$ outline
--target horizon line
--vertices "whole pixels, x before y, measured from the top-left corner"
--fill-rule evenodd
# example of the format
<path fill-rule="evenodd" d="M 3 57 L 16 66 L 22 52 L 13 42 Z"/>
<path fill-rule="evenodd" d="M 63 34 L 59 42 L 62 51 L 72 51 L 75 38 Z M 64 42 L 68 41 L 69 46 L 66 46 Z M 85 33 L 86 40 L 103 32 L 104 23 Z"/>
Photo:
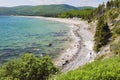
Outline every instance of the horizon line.
<path fill-rule="evenodd" d="M 75 7 L 92 7 L 97 8 L 94 6 L 85 6 L 87 5 L 83 6 L 85 5 L 80 6 L 76 6 L 68 4 L 46 4 L 44 5 L 23 5 L 11 6 L 0 6 L 1 7 L 13 7 L 26 6 L 42 6 L 55 5 L 67 5 Z"/>

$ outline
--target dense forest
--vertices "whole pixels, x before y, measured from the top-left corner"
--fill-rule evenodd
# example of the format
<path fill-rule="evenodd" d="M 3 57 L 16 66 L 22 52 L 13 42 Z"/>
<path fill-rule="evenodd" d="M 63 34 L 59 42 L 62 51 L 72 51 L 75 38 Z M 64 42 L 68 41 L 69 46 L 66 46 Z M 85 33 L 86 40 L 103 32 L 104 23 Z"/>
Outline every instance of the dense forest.
<path fill-rule="evenodd" d="M 23 6 L 9 7 L 0 7 L 0 15 L 15 15 L 30 16 L 41 16 L 52 17 L 56 17 L 60 14 L 67 11 L 75 10 L 79 10 L 89 8 L 87 7 L 76 7 L 69 5 L 64 4 L 60 4 L 58 5 L 45 5 L 31 6 Z"/>
<path fill-rule="evenodd" d="M 0 7 L 0 15 L 16 15 L 31 16 L 55 16 L 62 12 L 72 10 L 77 10 L 77 8 L 73 6 L 62 4 L 60 5 L 45 5 L 31 6 L 23 6 L 9 7 Z"/>
<path fill-rule="evenodd" d="M 118 0 L 111 0 L 109 1 L 105 4 L 105 3 L 99 5 L 98 8 L 90 7 L 84 8 L 86 9 L 79 10 L 75 10 L 64 12 L 59 15 L 59 17 L 67 18 L 71 18 L 76 17 L 82 18 L 89 21 L 92 21 L 92 19 L 98 18 L 103 15 L 105 15 L 103 14 L 113 9 L 117 9 L 120 8 L 120 1 Z M 112 17 L 113 19 L 117 17 L 119 15 L 115 13 L 113 14 L 109 14 L 109 17 Z"/>
<path fill-rule="evenodd" d="M 65 18 L 72 18 L 77 17 L 78 18 L 89 19 L 89 15 L 93 12 L 94 8 L 86 8 L 88 9 L 76 10 L 72 10 L 67 12 L 61 13 L 63 14 L 58 15 L 58 17 Z"/>

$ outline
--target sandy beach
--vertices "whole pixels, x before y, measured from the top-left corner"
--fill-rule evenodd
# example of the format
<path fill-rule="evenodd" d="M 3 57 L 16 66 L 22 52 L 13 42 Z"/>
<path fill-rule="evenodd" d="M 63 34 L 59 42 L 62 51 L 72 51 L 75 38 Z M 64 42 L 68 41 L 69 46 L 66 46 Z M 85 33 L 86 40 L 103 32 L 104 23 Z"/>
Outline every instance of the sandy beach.
<path fill-rule="evenodd" d="M 59 57 L 55 58 L 54 62 L 56 66 L 60 67 L 64 73 L 65 72 L 71 70 L 73 70 L 89 62 L 94 61 L 94 60 L 96 56 L 96 54 L 93 49 L 94 43 L 93 38 L 94 34 L 88 29 L 90 26 L 87 22 L 80 19 L 69 19 L 57 18 L 41 17 L 36 16 L 33 18 L 39 18 L 47 20 L 56 21 L 69 24 L 71 35 L 73 39 L 73 43 L 72 41 L 70 45 L 72 45 L 63 53 L 61 53 Z"/>

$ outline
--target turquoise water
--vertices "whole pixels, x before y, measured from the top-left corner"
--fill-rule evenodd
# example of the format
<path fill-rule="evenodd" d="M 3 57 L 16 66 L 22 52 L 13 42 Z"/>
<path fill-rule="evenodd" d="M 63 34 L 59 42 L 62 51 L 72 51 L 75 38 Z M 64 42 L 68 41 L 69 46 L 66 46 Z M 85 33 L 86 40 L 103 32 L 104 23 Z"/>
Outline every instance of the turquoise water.
<path fill-rule="evenodd" d="M 67 33 L 69 32 L 69 28 L 68 25 L 63 23 L 51 21 L 40 19 L 25 17 L 21 17 L 5 16 L 1 16 L 0 19 L 0 63 L 7 61 L 9 59 L 17 57 L 22 54 L 25 53 L 34 53 L 36 55 L 53 55 L 51 56 L 57 55 L 60 51 L 64 50 L 66 46 L 70 40 L 69 35 L 71 33 Z"/>

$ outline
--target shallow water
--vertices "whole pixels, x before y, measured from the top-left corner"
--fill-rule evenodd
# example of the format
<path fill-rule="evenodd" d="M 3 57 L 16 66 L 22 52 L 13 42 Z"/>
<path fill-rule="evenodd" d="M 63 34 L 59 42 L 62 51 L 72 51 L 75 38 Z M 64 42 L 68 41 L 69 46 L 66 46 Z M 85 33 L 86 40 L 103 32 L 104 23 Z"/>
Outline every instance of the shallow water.
<path fill-rule="evenodd" d="M 15 58 L 24 53 L 34 53 L 34 54 L 39 56 L 40 55 L 52 55 L 52 58 L 55 55 L 59 54 L 61 51 L 65 50 L 65 49 L 67 45 L 70 41 L 71 40 L 69 30 L 70 30 L 67 24 L 62 23 L 58 22 L 45 20 L 41 19 L 27 17 L 23 17 L 5 16 L 0 16 L 0 63 L 7 61 L 8 59 Z"/>

